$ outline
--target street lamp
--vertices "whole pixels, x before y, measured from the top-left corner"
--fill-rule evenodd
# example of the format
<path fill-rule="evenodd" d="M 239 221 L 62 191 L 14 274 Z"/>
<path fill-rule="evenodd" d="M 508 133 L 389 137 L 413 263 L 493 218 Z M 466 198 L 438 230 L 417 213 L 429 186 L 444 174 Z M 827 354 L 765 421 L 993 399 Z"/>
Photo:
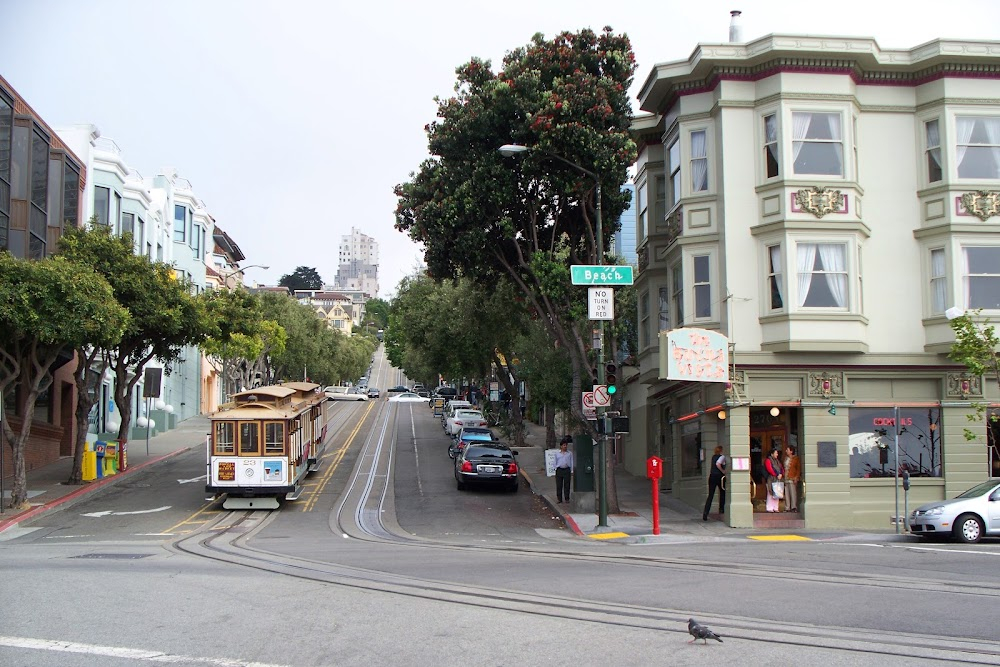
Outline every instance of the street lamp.
<path fill-rule="evenodd" d="M 603 265 L 604 253 L 601 182 L 598 174 L 557 154 L 546 150 L 515 144 L 506 144 L 497 149 L 505 157 L 519 156 L 532 150 L 542 153 L 567 165 L 594 179 L 596 190 L 596 227 L 597 265 Z M 599 501 L 599 526 L 608 527 L 607 490 L 607 466 L 604 427 L 598 435 L 598 450 L 600 478 Z M 605 320 L 599 320 L 597 371 L 597 380 L 599 385 L 605 385 L 605 354 L 604 350 L 605 332 Z M 597 411 L 598 424 L 601 424 L 604 418 L 605 407 L 599 407 Z"/>
<path fill-rule="evenodd" d="M 241 284 L 242 282 L 242 275 L 247 269 L 254 268 L 260 268 L 267 271 L 270 267 L 266 265 L 254 264 L 244 267 L 236 267 L 233 271 L 223 274 L 221 274 L 220 281 L 224 286 L 228 287 L 228 279 L 237 274 L 241 274 Z"/>

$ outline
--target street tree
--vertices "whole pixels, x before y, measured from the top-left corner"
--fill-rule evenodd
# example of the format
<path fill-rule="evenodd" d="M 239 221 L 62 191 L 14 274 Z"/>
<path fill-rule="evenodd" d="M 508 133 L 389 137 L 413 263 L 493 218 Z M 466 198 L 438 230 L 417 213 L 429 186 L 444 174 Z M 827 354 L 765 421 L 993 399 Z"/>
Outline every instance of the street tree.
<path fill-rule="evenodd" d="M 537 34 L 528 45 L 506 54 L 501 71 L 493 72 L 490 63 L 475 58 L 458 69 L 454 96 L 438 101 L 438 120 L 427 126 L 430 157 L 408 181 L 397 186 L 396 227 L 424 246 L 428 273 L 440 279 L 464 274 L 482 285 L 491 285 L 502 274 L 512 281 L 556 342 L 571 355 L 572 395 L 578 395 L 586 377 L 588 386 L 597 380 L 582 291 L 569 285 L 571 264 L 605 264 L 608 257 L 599 255 L 597 247 L 610 248 L 610 238 L 631 196 L 621 188 L 636 157 L 636 147 L 629 134 L 631 108 L 627 92 L 636 67 L 629 39 L 606 28 L 600 34 L 589 30 L 561 33 L 549 41 Z M 519 158 L 504 158 L 497 150 L 503 145 L 513 143 L 531 148 Z M 602 216 L 600 245 L 597 236 L 598 192 Z M 569 406 L 583 424 L 582 407 L 572 400 Z"/>
<path fill-rule="evenodd" d="M 365 309 L 366 321 L 371 322 L 374 329 L 385 329 L 388 324 L 388 319 L 390 306 L 388 302 L 379 298 L 371 298 L 365 302 Z"/>
<path fill-rule="evenodd" d="M 298 266 L 293 273 L 283 275 L 280 279 L 278 284 L 293 291 L 300 290 L 317 290 L 322 289 L 323 281 L 316 269 L 304 266 Z"/>
<path fill-rule="evenodd" d="M 27 506 L 25 446 L 31 431 L 37 397 L 52 386 L 52 372 L 60 361 L 67 361 L 75 350 L 89 346 L 108 347 L 121 337 L 130 323 L 129 313 L 116 301 L 112 288 L 102 276 L 90 268 L 57 256 L 37 261 L 18 259 L 7 253 L 0 253 L 0 401 L 15 396 L 16 418 L 6 414 L 3 420 L 3 441 L 11 449 L 14 475 L 10 506 L 16 508 Z"/>
<path fill-rule="evenodd" d="M 997 336 L 995 326 L 988 318 L 984 318 L 980 311 L 966 312 L 952 319 L 948 322 L 955 334 L 955 339 L 948 357 L 966 366 L 972 375 L 983 377 L 987 380 L 992 379 L 1000 389 L 1000 340 Z M 995 410 L 986 415 L 988 404 L 980 402 L 972 403 L 973 413 L 967 416 L 970 421 L 981 425 L 986 417 L 993 424 L 1000 422 L 1000 415 Z M 978 436 L 976 431 L 967 428 L 963 430 L 965 438 L 970 441 L 976 440 Z"/>

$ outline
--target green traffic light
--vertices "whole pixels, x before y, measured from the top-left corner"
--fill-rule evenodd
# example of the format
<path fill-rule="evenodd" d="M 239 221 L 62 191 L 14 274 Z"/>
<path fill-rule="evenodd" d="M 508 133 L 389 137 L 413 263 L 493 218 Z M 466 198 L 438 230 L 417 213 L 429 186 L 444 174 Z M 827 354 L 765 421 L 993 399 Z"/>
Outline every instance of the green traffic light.
<path fill-rule="evenodd" d="M 616 386 L 612 384 L 607 387 L 608 394 L 611 395 L 616 393 L 617 392 L 617 388 Z"/>

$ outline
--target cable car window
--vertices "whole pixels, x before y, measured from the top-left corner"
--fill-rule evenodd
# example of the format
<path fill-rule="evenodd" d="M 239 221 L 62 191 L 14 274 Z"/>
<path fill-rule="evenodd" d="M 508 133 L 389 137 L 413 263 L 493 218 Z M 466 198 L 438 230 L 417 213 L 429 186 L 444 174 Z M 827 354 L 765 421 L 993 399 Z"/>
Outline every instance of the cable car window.
<path fill-rule="evenodd" d="M 240 455 L 259 455 L 260 449 L 259 424 L 256 422 L 245 422 L 240 424 Z"/>
<path fill-rule="evenodd" d="M 265 455 L 279 455 L 284 453 L 284 424 L 280 422 L 268 422 L 264 424 L 265 433 L 264 448 Z"/>
<path fill-rule="evenodd" d="M 214 445 L 215 453 L 219 455 L 231 455 L 235 454 L 235 433 L 234 422 L 228 421 L 216 423 L 214 431 Z"/>

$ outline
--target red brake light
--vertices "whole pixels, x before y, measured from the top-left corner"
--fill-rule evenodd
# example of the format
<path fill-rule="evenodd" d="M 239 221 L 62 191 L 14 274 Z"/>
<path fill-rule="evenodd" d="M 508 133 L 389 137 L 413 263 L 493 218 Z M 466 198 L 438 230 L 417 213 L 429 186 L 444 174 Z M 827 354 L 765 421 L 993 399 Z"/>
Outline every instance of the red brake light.
<path fill-rule="evenodd" d="M 454 424 L 459 427 L 463 426 L 463 422 L 458 420 L 455 420 Z"/>
<path fill-rule="evenodd" d="M 471 462 L 467 461 L 464 461 L 461 467 L 461 472 L 472 472 L 473 470 Z"/>
<path fill-rule="evenodd" d="M 516 463 L 510 463 L 506 465 L 505 473 L 510 474 L 516 474 L 518 471 L 518 467 Z"/>

